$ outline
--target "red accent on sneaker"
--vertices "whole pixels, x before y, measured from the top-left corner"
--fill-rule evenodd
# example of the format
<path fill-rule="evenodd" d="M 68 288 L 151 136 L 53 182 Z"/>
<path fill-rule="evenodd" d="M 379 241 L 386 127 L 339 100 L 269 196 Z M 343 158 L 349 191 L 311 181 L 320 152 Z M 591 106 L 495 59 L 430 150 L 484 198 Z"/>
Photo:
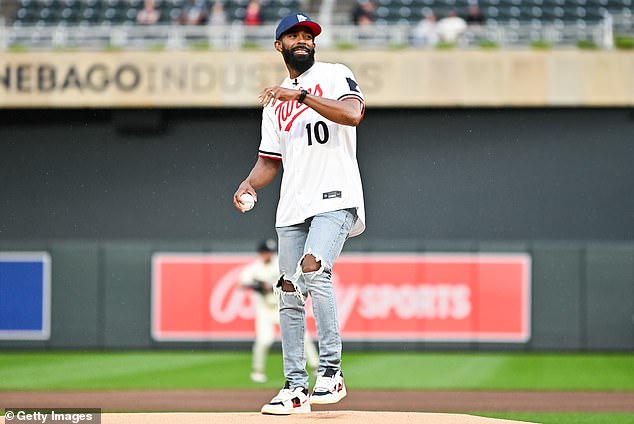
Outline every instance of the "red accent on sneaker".
<path fill-rule="evenodd" d="M 301 407 L 302 404 L 301 403 L 299 399 L 300 398 L 294 398 L 292 399 L 293 405 L 294 408 Z"/>

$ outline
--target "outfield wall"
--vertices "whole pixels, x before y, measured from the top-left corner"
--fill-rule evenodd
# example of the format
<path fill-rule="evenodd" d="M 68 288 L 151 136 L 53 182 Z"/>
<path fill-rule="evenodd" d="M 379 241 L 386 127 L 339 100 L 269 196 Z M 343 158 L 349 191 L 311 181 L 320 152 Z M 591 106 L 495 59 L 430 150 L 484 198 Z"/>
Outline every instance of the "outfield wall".
<path fill-rule="evenodd" d="M 634 243 L 598 243 L 548 242 L 515 243 L 505 242 L 420 242 L 391 242 L 384 244 L 374 244 L 374 248 L 389 251 L 413 252 L 528 253 L 532 259 L 532 286 L 531 335 L 529 341 L 513 343 L 415 341 L 349 341 L 349 347 L 365 349 L 486 350 L 510 350 L 533 351 L 561 350 L 582 351 L 629 351 L 634 349 L 634 332 L 631 324 L 634 311 Z M 26 242 L 1 242 L 1 250 L 46 250 L 51 255 L 52 271 L 51 335 L 49 340 L 33 341 L 0 340 L 0 348 L 114 348 L 118 349 L 250 347 L 250 342 L 190 341 L 156 341 L 151 334 L 152 269 L 151 258 L 155 252 L 226 252 L 232 250 L 243 252 L 252 246 L 246 242 L 162 242 L 120 241 L 98 242 L 62 240 Z M 184 291 L 187 282 L 182 281 Z"/>
<path fill-rule="evenodd" d="M 358 131 L 358 156 L 364 185 L 368 227 L 360 241 L 371 244 L 384 239 L 446 240 L 582 240 L 634 241 L 632 182 L 634 178 L 634 115 L 630 109 L 546 109 L 369 109 Z M 258 206 L 248 214 L 238 214 L 232 204 L 232 194 L 255 162 L 260 134 L 260 111 L 256 109 L 191 109 L 183 110 L 26 110 L 0 111 L 0 239 L 234 239 L 250 240 L 275 235 L 272 227 L 279 190 L 278 181 L 260 192 Z"/>
<path fill-rule="evenodd" d="M 361 237 L 348 241 L 347 252 L 527 252 L 532 257 L 532 338 L 520 344 L 409 342 L 407 346 L 424 349 L 627 350 L 634 349 L 634 198 L 631 194 L 634 177 L 633 121 L 630 109 L 369 109 L 359 132 L 359 156 L 365 187 L 369 230 Z M 159 343 L 150 339 L 150 259 L 153 252 L 249 252 L 257 239 L 274 235 L 272 225 L 278 189 L 274 186 L 261 191 L 257 208 L 248 214 L 238 214 L 231 204 L 231 195 L 254 161 L 259 131 L 259 111 L 250 109 L 190 109 L 173 111 L 9 110 L 0 111 L 0 251 L 47 251 L 52 263 L 51 339 L 42 341 L 0 341 L 1 348 L 114 348 L 213 347 L 228 346 L 217 342 Z M 395 347 L 393 343 L 359 342 L 361 348 Z"/>

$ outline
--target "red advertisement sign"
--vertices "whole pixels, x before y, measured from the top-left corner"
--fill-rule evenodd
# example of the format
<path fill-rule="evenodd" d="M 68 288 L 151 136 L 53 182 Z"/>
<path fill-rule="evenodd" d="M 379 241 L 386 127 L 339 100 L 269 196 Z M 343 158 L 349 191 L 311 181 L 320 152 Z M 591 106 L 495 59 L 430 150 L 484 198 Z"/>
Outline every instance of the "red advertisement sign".
<path fill-rule="evenodd" d="M 530 339 L 531 259 L 525 254 L 347 254 L 340 257 L 332 271 L 337 298 L 341 335 L 344 340 L 370 340 L 524 342 Z M 161 341 L 253 339 L 254 335 L 254 306 L 251 292 L 237 288 L 237 278 L 242 268 L 253 259 L 252 255 L 198 254 L 157 254 L 153 256 L 152 297 L 152 331 L 154 339 Z M 314 334 L 314 322 L 310 299 L 307 303 L 308 327 Z"/>

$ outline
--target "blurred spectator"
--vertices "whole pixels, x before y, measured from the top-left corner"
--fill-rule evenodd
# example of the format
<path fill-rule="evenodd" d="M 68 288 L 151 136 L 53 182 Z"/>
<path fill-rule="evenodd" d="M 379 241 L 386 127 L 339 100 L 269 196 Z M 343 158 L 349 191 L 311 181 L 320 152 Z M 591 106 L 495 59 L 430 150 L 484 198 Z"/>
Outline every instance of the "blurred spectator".
<path fill-rule="evenodd" d="M 430 11 L 425 14 L 423 18 L 414 29 L 413 35 L 414 39 L 413 38 L 414 45 L 418 47 L 429 46 L 437 46 L 439 38 L 436 26 L 437 26 L 437 20 L 435 14 Z"/>
<path fill-rule="evenodd" d="M 455 10 L 450 10 L 447 15 L 447 16 L 439 20 L 436 26 L 437 32 L 440 40 L 446 43 L 454 44 L 458 42 L 461 36 L 467 28 L 467 23 L 464 19 L 456 15 Z"/>
<path fill-rule="evenodd" d="M 179 23 L 186 25 L 200 25 L 206 23 L 208 18 L 208 11 L 204 0 L 189 0 L 187 4 L 185 5 L 181 14 L 178 19 Z"/>
<path fill-rule="evenodd" d="M 220 26 L 225 25 L 227 21 L 227 17 L 224 8 L 224 1 L 216 0 L 212 7 L 211 15 L 209 19 L 209 24 L 215 26 Z"/>
<path fill-rule="evenodd" d="M 240 274 L 238 283 L 240 287 L 253 290 L 255 307 L 255 328 L 256 336 L 253 350 L 252 371 L 250 375 L 252 381 L 259 383 L 267 382 L 266 369 L 266 356 L 274 341 L 275 329 L 279 324 L 278 304 L 272 288 L 277 284 L 280 277 L 279 264 L 277 254 L 277 243 L 271 238 L 260 243 L 257 249 L 258 257 L 244 268 Z M 319 365 L 319 356 L 317 350 L 308 333 L 306 331 L 304 341 L 307 363 L 314 371 Z"/>
<path fill-rule="evenodd" d="M 137 14 L 136 21 L 138 24 L 149 25 L 155 24 L 159 21 L 160 17 L 160 11 L 155 8 L 154 0 L 145 0 L 144 6 Z"/>
<path fill-rule="evenodd" d="M 259 0 L 250 0 L 246 7 L 244 21 L 245 25 L 250 26 L 257 26 L 261 24 L 262 20 L 262 14 L 261 5 Z"/>
<path fill-rule="evenodd" d="M 352 12 L 352 22 L 356 25 L 362 26 L 372 24 L 374 21 L 374 16 L 375 6 L 373 2 L 369 0 L 359 0 L 356 5 Z"/>
<path fill-rule="evenodd" d="M 470 26 L 479 26 L 483 25 L 485 21 L 484 17 L 481 13 L 479 6 L 473 4 L 469 6 L 469 10 L 468 14 L 466 18 L 466 23 Z"/>

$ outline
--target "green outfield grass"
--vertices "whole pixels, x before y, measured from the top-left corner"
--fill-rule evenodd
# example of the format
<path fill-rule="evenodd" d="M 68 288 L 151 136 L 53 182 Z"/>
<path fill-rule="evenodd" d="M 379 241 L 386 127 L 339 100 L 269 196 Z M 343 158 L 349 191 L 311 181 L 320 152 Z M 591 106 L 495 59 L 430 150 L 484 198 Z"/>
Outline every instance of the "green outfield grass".
<path fill-rule="evenodd" d="M 634 354 L 536 354 L 466 353 L 361 353 L 344 353 L 343 367 L 347 378 L 356 388 L 373 389 L 399 389 L 540 390 L 577 390 L 634 391 Z M 263 385 L 256 385 L 249 380 L 251 355 L 246 352 L 163 351 L 143 352 L 0 352 L 0 390 L 34 390 L 163 389 L 244 388 L 263 387 L 277 388 L 283 385 L 281 358 L 279 352 L 269 354 L 268 366 L 269 382 Z"/>
<path fill-rule="evenodd" d="M 467 353 L 363 353 L 351 352 L 344 354 L 343 365 L 350 387 L 372 389 L 566 390 L 634 391 L 634 354 L 581 354 Z M 256 385 L 249 380 L 251 356 L 248 352 L 207 352 L 198 351 L 88 352 L 0 352 L 0 390 L 82 390 L 153 389 L 276 388 L 283 386 L 281 357 L 279 352 L 270 353 L 268 360 L 269 383 Z M 634 414 L 596 413 L 476 413 L 477 415 L 549 424 L 634 424 Z"/>

